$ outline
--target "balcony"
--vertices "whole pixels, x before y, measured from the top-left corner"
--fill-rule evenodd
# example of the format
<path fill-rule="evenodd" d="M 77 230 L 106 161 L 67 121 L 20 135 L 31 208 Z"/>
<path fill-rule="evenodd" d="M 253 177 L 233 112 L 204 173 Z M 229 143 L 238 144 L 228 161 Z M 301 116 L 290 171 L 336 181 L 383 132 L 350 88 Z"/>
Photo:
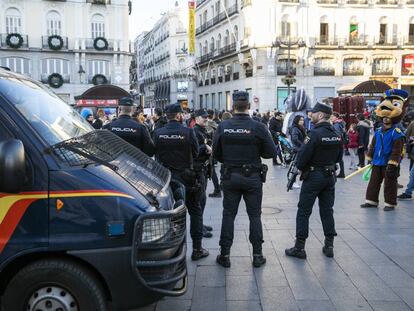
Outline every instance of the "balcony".
<path fill-rule="evenodd" d="M 338 4 L 338 0 L 317 0 L 317 3 L 321 5 L 336 5 Z"/>
<path fill-rule="evenodd" d="M 212 85 L 216 84 L 216 78 L 211 78 L 211 82 L 210 80 L 211 84 Z"/>
<path fill-rule="evenodd" d="M 42 36 L 42 47 L 43 49 L 58 50 L 67 50 L 68 48 L 68 38 L 66 37 L 62 37 L 61 35 L 62 42 L 59 42 L 60 40 L 56 38 L 57 39 L 53 39 L 52 37 L 50 44 L 49 45 L 49 40 L 50 36 Z M 61 44 L 61 48 L 60 46 Z"/>
<path fill-rule="evenodd" d="M 223 21 L 227 18 L 226 14 L 222 11 L 221 13 L 200 26 L 196 29 L 196 35 L 198 35 L 209 29 L 214 26 Z M 238 2 L 236 1 L 234 5 L 229 8 L 228 7 L 227 13 L 229 17 L 230 17 L 238 13 Z"/>
<path fill-rule="evenodd" d="M 329 38 L 329 36 L 322 35 L 317 38 L 315 38 L 315 46 L 332 47 L 336 47 L 338 46 L 338 42 L 337 38 Z"/>
<path fill-rule="evenodd" d="M 387 46 L 396 46 L 398 45 L 397 38 L 391 38 L 391 40 L 386 40 L 388 39 L 384 37 L 380 37 L 375 40 L 375 45 L 378 46 L 386 47 Z"/>
<path fill-rule="evenodd" d="M 410 45 L 410 46 L 414 45 L 414 35 L 409 35 L 411 36 L 407 36 L 404 41 L 405 45 Z"/>
<path fill-rule="evenodd" d="M 207 1 L 208 0 L 197 0 L 196 2 L 196 6 L 197 8 L 203 4 L 203 3 Z"/>
<path fill-rule="evenodd" d="M 28 37 L 27 35 L 19 34 L 21 38 L 17 36 L 13 36 L 8 39 L 10 40 L 7 40 L 9 34 L 0 34 L 0 47 L 3 48 L 15 49 L 22 48 L 28 48 L 29 46 L 28 41 Z"/>
<path fill-rule="evenodd" d="M 358 38 L 349 38 L 346 40 L 346 42 L 341 42 L 340 46 L 348 46 L 359 47 L 363 47 L 368 46 L 368 42 L 367 37 L 361 36 Z M 345 41 L 345 40 L 344 39 L 340 41 Z"/>
<path fill-rule="evenodd" d="M 217 49 L 198 58 L 197 61 L 199 63 L 205 63 L 209 61 L 211 60 L 209 59 L 214 59 L 218 58 L 223 57 L 236 51 L 236 43 L 233 43 L 219 49 Z"/>
<path fill-rule="evenodd" d="M 231 75 L 230 74 L 226 74 L 225 77 L 224 81 L 225 79 L 225 83 L 226 82 L 230 81 Z"/>
<path fill-rule="evenodd" d="M 98 5 L 106 5 L 111 4 L 111 0 L 88 0 L 85 2 Z"/>
<path fill-rule="evenodd" d="M 113 44 L 113 40 L 106 39 L 106 40 L 108 44 L 107 48 L 102 50 L 97 50 L 94 43 L 95 43 L 95 39 L 86 39 L 85 42 L 85 49 L 87 50 L 104 51 L 113 51 L 114 49 Z"/>
<path fill-rule="evenodd" d="M 388 6 L 390 5 L 393 6 L 398 5 L 398 0 L 379 0 L 375 3 L 378 5 L 382 5 L 381 6 L 383 5 Z"/>
<path fill-rule="evenodd" d="M 280 3 L 286 3 L 299 4 L 299 0 L 279 0 Z"/>
<path fill-rule="evenodd" d="M 347 0 L 346 3 L 350 5 L 359 5 L 357 6 L 361 5 L 363 6 L 368 5 L 368 0 Z"/>
<path fill-rule="evenodd" d="M 253 69 L 246 69 L 245 75 L 246 73 L 246 79 L 248 77 L 252 77 L 253 75 Z"/>
<path fill-rule="evenodd" d="M 179 48 L 181 49 L 176 49 L 176 55 L 187 55 L 188 51 L 188 49 L 186 48 Z"/>
<path fill-rule="evenodd" d="M 414 5 L 414 0 L 407 0 L 406 3 L 406 4 L 412 6 L 410 5 Z"/>
<path fill-rule="evenodd" d="M 241 0 L 241 8 L 243 9 L 245 7 L 252 5 L 252 0 Z"/>
<path fill-rule="evenodd" d="M 233 80 L 238 80 L 239 78 L 239 72 L 235 72 L 234 74 L 233 72 Z"/>

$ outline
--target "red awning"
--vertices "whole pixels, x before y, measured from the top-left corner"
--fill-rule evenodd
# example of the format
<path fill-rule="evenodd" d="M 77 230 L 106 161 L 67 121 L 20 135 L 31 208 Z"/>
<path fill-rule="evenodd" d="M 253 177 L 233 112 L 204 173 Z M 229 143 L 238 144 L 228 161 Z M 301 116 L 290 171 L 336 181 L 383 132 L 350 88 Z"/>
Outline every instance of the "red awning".
<path fill-rule="evenodd" d="M 101 100 L 95 99 L 78 99 L 80 100 L 76 100 L 76 107 L 101 107 L 105 108 L 116 107 L 118 106 L 118 100 L 116 99 L 105 99 Z"/>

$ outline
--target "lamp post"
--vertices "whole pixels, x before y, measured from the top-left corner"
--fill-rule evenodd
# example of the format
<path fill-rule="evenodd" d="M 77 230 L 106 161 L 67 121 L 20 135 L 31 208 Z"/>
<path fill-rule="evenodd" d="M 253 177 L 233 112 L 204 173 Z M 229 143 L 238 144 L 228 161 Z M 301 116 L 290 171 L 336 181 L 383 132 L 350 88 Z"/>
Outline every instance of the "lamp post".
<path fill-rule="evenodd" d="M 80 79 L 80 84 L 82 84 L 82 75 L 86 73 L 84 70 L 82 65 L 79 65 L 79 69 L 78 72 Z"/>
<path fill-rule="evenodd" d="M 288 88 L 288 97 L 290 94 L 290 86 L 296 82 L 296 79 L 295 79 L 293 74 L 291 74 L 291 48 L 296 47 L 300 48 L 305 46 L 306 45 L 304 41 L 301 38 L 293 40 L 289 34 L 286 41 L 286 39 L 277 38 L 275 42 L 272 43 L 272 49 L 275 48 L 280 48 L 280 47 L 289 49 L 288 50 L 287 75 L 283 79 L 282 77 L 282 81 Z M 277 74 L 277 69 L 276 72 Z"/>

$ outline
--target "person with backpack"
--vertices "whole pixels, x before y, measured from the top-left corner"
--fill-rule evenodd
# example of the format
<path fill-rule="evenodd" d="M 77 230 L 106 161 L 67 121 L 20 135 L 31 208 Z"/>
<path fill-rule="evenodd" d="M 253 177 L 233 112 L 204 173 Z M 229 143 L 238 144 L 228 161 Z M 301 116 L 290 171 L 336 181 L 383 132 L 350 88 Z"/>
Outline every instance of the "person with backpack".
<path fill-rule="evenodd" d="M 342 149 L 347 144 L 349 139 L 348 138 L 346 131 L 346 124 L 344 121 L 337 112 L 332 113 L 331 121 L 332 119 L 332 124 L 337 135 L 342 138 Z M 343 158 L 339 163 L 340 167 L 340 171 L 338 175 L 337 174 L 337 178 L 345 178 L 344 163 Z"/>

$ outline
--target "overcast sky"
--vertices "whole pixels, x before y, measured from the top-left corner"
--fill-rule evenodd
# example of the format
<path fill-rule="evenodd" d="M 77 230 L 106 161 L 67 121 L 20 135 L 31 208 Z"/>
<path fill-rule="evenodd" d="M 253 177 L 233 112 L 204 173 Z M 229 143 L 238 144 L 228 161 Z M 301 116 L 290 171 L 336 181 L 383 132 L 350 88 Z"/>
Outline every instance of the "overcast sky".
<path fill-rule="evenodd" d="M 174 7 L 176 0 L 132 0 L 132 13 L 130 16 L 130 20 L 129 24 L 130 28 L 130 40 L 134 40 L 140 33 L 146 30 L 150 30 L 157 20 L 161 18 L 161 13 L 163 13 Z M 186 5 L 187 0 L 178 0 L 180 5 Z"/>

